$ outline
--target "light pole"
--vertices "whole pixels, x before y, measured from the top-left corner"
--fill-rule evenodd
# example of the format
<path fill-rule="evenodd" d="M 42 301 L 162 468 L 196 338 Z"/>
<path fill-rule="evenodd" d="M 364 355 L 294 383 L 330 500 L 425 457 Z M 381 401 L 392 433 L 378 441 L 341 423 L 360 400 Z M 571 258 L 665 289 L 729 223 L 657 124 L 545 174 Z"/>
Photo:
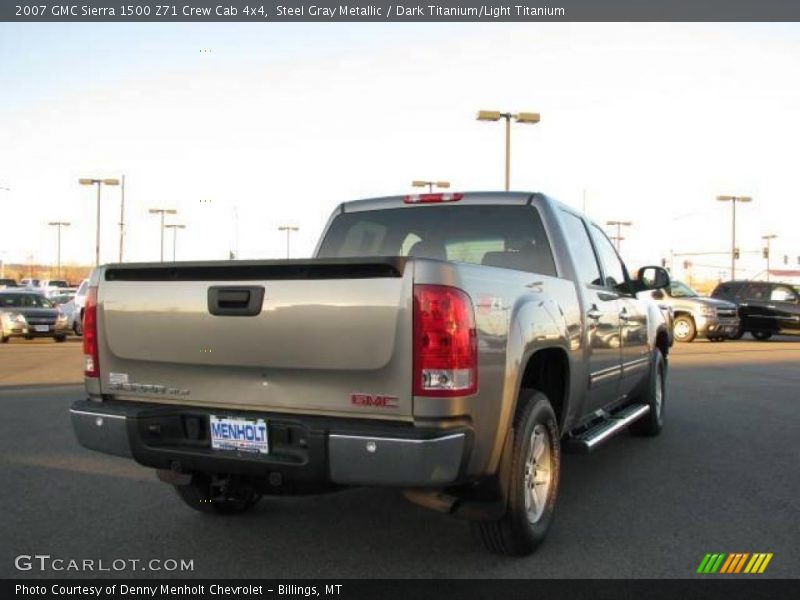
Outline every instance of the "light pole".
<path fill-rule="evenodd" d="M 632 222 L 628 221 L 611 220 L 606 222 L 608 226 L 616 226 L 617 230 L 616 236 L 612 236 L 612 240 L 616 241 L 616 246 L 617 252 L 620 252 L 621 242 L 624 239 L 621 235 L 621 227 L 624 226 L 628 227 L 632 225 Z"/>
<path fill-rule="evenodd" d="M 120 203 L 119 242 L 119 262 L 122 263 L 123 261 L 124 220 L 125 198 L 125 175 L 123 174 L 121 178 L 121 199 Z"/>
<path fill-rule="evenodd" d="M 53 226 L 57 228 L 57 268 L 58 278 L 60 279 L 62 275 L 61 266 L 61 233 L 62 227 L 69 226 L 72 224 L 69 222 L 61 221 L 48 222 L 48 226 Z"/>
<path fill-rule="evenodd" d="M 731 254 L 731 280 L 735 280 L 736 243 L 736 202 L 747 203 L 752 202 L 752 198 L 748 196 L 743 196 L 719 195 L 716 200 L 724 202 L 730 201 L 732 204 L 732 231 Z"/>
<path fill-rule="evenodd" d="M 766 275 L 766 280 L 769 281 L 770 279 L 770 241 L 778 236 L 774 234 L 769 234 L 767 235 L 763 235 L 762 239 L 766 241 L 766 247 L 764 251 L 767 264 Z"/>
<path fill-rule="evenodd" d="M 540 120 L 540 114 L 529 112 L 512 113 L 507 112 L 480 110 L 477 115 L 477 120 L 484 121 L 498 121 L 505 118 L 505 190 L 510 191 L 510 155 L 511 151 L 510 132 L 510 127 L 511 119 L 514 119 L 517 123 L 532 124 L 537 124 Z"/>
<path fill-rule="evenodd" d="M 417 180 L 413 180 L 412 183 L 412 187 L 428 187 L 430 193 L 432 193 L 433 187 L 445 189 L 450 187 L 450 182 L 446 181 L 433 181 Z"/>
<path fill-rule="evenodd" d="M 291 233 L 299 231 L 299 227 L 293 226 L 279 226 L 277 230 L 286 232 L 286 247 L 287 259 L 290 258 L 290 237 Z"/>
<path fill-rule="evenodd" d="M 176 247 L 177 229 L 186 229 L 186 226 L 182 224 L 167 224 L 164 228 L 172 229 L 173 237 L 173 262 L 176 262 Z"/>
<path fill-rule="evenodd" d="M 164 222 L 165 214 L 173 215 L 178 213 L 175 209 L 158 208 L 149 209 L 149 214 L 160 214 L 160 261 L 163 262 L 164 260 L 164 230 L 165 226 Z"/>
<path fill-rule="evenodd" d="M 101 187 L 103 185 L 110 185 L 115 186 L 120 184 L 119 179 L 110 178 L 106 179 L 86 178 L 80 178 L 78 182 L 82 185 L 96 185 L 97 187 L 96 229 L 96 241 L 95 266 L 99 265 L 100 259 L 100 209 Z"/>

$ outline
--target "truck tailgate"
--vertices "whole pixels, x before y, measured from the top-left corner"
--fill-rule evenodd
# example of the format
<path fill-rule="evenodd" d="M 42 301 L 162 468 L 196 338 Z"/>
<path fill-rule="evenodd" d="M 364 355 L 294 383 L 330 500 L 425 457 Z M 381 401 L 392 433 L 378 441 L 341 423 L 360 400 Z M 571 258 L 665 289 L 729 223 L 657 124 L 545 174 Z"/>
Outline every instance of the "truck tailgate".
<path fill-rule="evenodd" d="M 403 277 L 405 262 L 394 260 L 380 268 L 380 261 L 368 265 L 318 261 L 279 261 L 259 264 L 156 267 L 110 267 L 99 289 L 100 364 L 102 390 L 121 398 L 165 400 L 199 405 L 296 412 L 320 411 L 392 418 L 411 416 L 411 276 Z M 246 316 L 238 312 L 212 314 L 220 298 L 229 298 L 233 307 L 250 293 L 263 294 L 256 314 Z"/>

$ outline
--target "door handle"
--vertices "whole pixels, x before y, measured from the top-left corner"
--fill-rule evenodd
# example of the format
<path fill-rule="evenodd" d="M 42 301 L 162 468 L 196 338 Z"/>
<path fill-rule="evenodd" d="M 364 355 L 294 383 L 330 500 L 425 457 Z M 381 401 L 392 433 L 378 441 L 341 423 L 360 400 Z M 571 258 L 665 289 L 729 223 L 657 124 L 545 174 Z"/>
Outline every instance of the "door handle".
<path fill-rule="evenodd" d="M 598 320 L 602 317 L 603 313 L 598 309 L 596 305 L 593 305 L 587 312 L 587 316 L 592 319 L 597 320 Z"/>

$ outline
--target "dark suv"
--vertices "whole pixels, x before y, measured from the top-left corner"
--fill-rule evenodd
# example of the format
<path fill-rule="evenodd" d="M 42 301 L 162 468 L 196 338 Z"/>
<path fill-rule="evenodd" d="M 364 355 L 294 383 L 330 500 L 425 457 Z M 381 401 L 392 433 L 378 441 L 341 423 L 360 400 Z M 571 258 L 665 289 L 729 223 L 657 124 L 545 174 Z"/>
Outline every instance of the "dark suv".
<path fill-rule="evenodd" d="M 712 292 L 711 296 L 737 303 L 740 320 L 740 328 L 732 338 L 739 339 L 745 332 L 749 332 L 756 340 L 768 340 L 773 334 L 800 335 L 800 290 L 792 284 L 776 282 L 752 281 L 732 281 L 720 283 Z"/>

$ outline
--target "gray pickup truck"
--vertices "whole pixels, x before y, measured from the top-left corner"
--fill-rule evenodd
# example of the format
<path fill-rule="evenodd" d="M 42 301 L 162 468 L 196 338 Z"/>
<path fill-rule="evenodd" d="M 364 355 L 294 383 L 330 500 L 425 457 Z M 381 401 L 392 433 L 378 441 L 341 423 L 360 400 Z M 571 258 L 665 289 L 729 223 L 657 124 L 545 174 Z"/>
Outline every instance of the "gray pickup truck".
<path fill-rule="evenodd" d="M 395 197 L 348 202 L 335 208 L 312 260 L 293 260 L 105 265 L 92 273 L 84 317 L 85 380 L 88 398 L 73 404 L 70 414 L 78 440 L 87 448 L 131 458 L 157 472 L 190 507 L 204 512 L 229 514 L 247 511 L 264 495 L 314 493 L 351 486 L 392 486 L 419 504 L 471 520 L 488 549 L 505 554 L 527 555 L 542 541 L 551 522 L 558 489 L 562 448 L 587 452 L 625 428 L 650 437 L 662 430 L 669 336 L 662 312 L 654 302 L 636 300 L 635 293 L 667 287 L 670 278 L 661 267 L 645 267 L 632 279 L 602 229 L 571 209 L 543 195 L 526 193 L 468 193 Z"/>

